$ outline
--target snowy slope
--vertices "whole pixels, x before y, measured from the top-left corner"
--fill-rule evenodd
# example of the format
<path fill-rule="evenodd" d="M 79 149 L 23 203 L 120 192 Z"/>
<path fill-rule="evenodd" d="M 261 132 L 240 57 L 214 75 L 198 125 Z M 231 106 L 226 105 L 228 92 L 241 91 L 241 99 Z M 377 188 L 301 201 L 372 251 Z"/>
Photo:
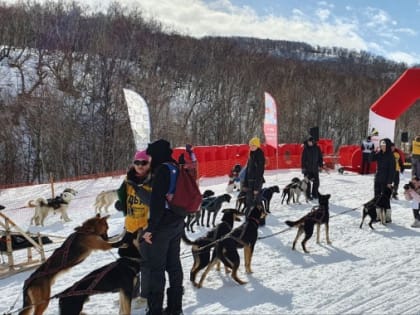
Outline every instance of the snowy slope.
<path fill-rule="evenodd" d="M 288 228 L 283 222 L 288 219 L 296 219 L 307 213 L 314 204 L 290 205 L 281 204 L 281 194 L 274 194 L 271 207 L 272 213 L 267 219 L 267 225 L 259 230 L 260 236 L 267 237 L 257 241 L 252 265 L 254 274 L 246 275 L 242 263 L 239 275 L 247 284 L 240 286 L 223 272 L 211 271 L 202 289 L 195 289 L 189 282 L 189 270 L 192 264 L 189 247 L 182 244 L 182 258 L 185 279 L 184 314 L 398 314 L 420 314 L 418 279 L 420 268 L 420 229 L 411 228 L 412 214 L 409 202 L 402 200 L 392 201 L 393 223 L 386 226 L 375 225 L 376 231 L 371 231 L 367 225 L 360 229 L 361 205 L 373 196 L 373 175 L 363 176 L 352 173 L 340 174 L 333 172 L 321 174 L 321 193 L 330 193 L 330 237 L 332 245 L 325 244 L 324 228 L 321 229 L 321 245 L 316 245 L 314 236 L 307 244 L 310 254 L 304 254 L 300 246 L 293 252 L 290 247 L 297 231 Z M 108 177 L 100 179 L 57 184 L 54 191 L 59 192 L 68 187 L 77 189 L 79 194 L 69 207 L 69 215 L 73 221 L 61 224 L 57 215 L 48 217 L 44 228 L 28 226 L 33 209 L 21 208 L 28 200 L 39 196 L 50 197 L 50 185 L 41 185 L 0 191 L 0 203 L 8 207 L 2 211 L 26 230 L 64 237 L 72 232 L 73 228 L 94 214 L 93 205 L 96 194 L 105 189 L 116 189 L 124 177 Z M 116 250 L 109 252 L 95 252 L 85 261 L 57 279 L 52 294 L 58 293 L 92 270 L 116 259 Z M 24 280 L 30 275 L 30 271 L 0 280 L 0 314 L 11 308 L 19 308 L 22 304 L 21 290 Z M 88 314 L 118 314 L 117 293 L 92 296 L 83 310 Z M 299 170 L 266 171 L 266 186 L 277 185 L 284 187 L 293 176 L 301 176 Z M 213 189 L 217 194 L 224 193 L 227 177 L 201 179 L 200 189 Z M 109 235 L 119 234 L 123 226 L 123 218 L 120 213 L 113 210 L 111 214 Z M 57 300 L 53 298 L 46 314 L 58 314 Z M 190 238 L 196 238 L 207 230 L 200 226 L 195 234 L 189 234 Z M 399 187 L 408 182 L 410 174 L 407 170 Z M 133 314 L 144 314 L 144 309 L 134 309 Z M 47 246 L 48 255 L 57 244 Z M 229 206 L 234 206 L 235 197 Z"/>

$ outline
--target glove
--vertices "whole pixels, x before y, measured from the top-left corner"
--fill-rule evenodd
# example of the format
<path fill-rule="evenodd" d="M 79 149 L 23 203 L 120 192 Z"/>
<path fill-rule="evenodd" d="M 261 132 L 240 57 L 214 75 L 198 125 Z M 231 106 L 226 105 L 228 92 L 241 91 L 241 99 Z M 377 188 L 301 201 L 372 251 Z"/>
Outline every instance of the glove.
<path fill-rule="evenodd" d="M 190 144 L 186 144 L 186 150 L 191 156 L 191 154 L 193 150 L 192 145 Z"/>

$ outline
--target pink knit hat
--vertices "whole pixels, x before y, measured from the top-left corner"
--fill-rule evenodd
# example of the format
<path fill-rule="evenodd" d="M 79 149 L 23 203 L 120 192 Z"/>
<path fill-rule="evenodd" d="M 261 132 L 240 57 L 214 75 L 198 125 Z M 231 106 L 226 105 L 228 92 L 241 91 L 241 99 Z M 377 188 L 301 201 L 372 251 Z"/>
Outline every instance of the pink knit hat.
<path fill-rule="evenodd" d="M 137 151 L 134 156 L 133 161 L 139 160 L 143 160 L 150 161 L 151 159 L 151 158 L 146 152 L 146 150 L 141 150 L 143 151 Z"/>

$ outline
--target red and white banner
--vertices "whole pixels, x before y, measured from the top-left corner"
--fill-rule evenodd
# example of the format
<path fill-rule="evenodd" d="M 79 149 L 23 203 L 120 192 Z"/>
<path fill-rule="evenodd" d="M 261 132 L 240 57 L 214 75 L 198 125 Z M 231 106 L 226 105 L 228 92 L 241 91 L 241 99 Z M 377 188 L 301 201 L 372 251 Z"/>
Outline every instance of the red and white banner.
<path fill-rule="evenodd" d="M 264 127 L 264 131 L 265 139 L 267 144 L 273 146 L 277 151 L 278 141 L 277 117 L 277 106 L 275 101 L 273 97 L 269 93 L 265 92 L 264 94 L 265 98 L 265 108 Z"/>

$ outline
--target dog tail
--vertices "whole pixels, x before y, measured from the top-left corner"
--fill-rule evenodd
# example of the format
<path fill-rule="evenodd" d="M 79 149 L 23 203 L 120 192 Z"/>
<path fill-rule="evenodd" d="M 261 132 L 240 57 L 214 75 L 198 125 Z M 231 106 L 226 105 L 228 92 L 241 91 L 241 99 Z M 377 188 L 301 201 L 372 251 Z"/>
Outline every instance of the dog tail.
<path fill-rule="evenodd" d="M 27 207 L 35 208 L 37 206 L 34 200 L 29 200 L 27 204 Z"/>
<path fill-rule="evenodd" d="M 186 244 L 191 246 L 196 245 L 196 243 L 188 238 L 186 235 L 185 230 L 184 231 L 182 234 L 181 238 L 184 242 Z"/>
<path fill-rule="evenodd" d="M 300 224 L 301 224 L 302 220 L 303 219 L 300 219 L 296 221 L 292 221 L 288 220 L 284 222 L 290 227 L 294 227 Z"/>
<path fill-rule="evenodd" d="M 42 206 L 48 205 L 48 202 L 43 198 L 39 198 L 35 200 L 32 200 L 28 201 L 28 202 L 27 206 L 30 207 L 35 208 L 33 207 Z"/>

